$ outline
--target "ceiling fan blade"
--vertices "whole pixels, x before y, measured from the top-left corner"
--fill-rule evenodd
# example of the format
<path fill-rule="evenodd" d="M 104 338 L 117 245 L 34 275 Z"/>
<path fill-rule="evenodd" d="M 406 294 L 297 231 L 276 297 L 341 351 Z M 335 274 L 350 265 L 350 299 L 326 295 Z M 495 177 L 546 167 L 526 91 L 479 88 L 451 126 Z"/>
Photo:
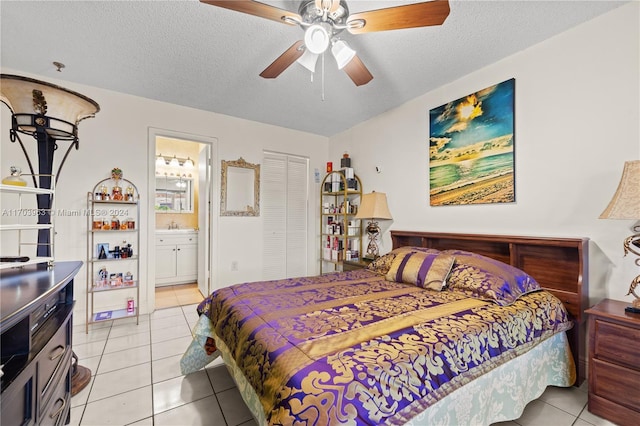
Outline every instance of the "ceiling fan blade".
<path fill-rule="evenodd" d="M 356 55 L 343 69 L 356 85 L 356 86 L 360 86 L 366 84 L 372 80 L 373 76 L 357 55 Z"/>
<path fill-rule="evenodd" d="M 257 1 L 249 0 L 199 0 L 203 3 L 256 16 L 291 25 L 295 25 L 295 22 L 287 21 L 282 18 L 286 17 L 292 18 L 295 21 L 300 22 L 301 18 L 299 14 L 262 3 Z"/>
<path fill-rule="evenodd" d="M 272 63 L 260 74 L 261 77 L 266 78 L 276 78 L 286 69 L 298 59 L 304 52 L 303 45 L 303 41 L 299 40 L 290 47 Z"/>
<path fill-rule="evenodd" d="M 348 24 L 359 20 L 365 22 L 361 28 L 355 27 L 349 28 L 349 32 L 353 34 L 400 29 L 440 25 L 443 23 L 449 14 L 450 10 L 448 0 L 437 0 L 412 4 L 351 14 L 348 19 Z"/>

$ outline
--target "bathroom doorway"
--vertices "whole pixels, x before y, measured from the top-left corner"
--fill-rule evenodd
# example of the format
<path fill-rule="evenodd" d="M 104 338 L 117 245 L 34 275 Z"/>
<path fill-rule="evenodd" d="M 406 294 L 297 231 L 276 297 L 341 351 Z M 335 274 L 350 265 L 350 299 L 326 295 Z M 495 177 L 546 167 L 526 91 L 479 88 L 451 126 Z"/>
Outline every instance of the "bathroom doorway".
<path fill-rule="evenodd" d="M 214 264 L 214 200 L 213 196 L 215 183 L 213 170 L 214 158 L 217 147 L 217 139 L 157 129 L 149 129 L 149 182 L 148 285 L 148 311 L 201 302 L 202 298 L 210 293 Z"/>

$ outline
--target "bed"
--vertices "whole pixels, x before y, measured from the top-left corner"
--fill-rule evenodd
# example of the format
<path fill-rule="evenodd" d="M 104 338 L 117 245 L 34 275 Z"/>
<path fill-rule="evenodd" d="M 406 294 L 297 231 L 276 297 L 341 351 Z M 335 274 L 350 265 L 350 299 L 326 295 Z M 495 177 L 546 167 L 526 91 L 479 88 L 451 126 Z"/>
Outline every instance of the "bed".
<path fill-rule="evenodd" d="M 579 356 L 584 345 L 583 312 L 586 301 L 587 239 L 523 237 L 392 231 L 393 251 L 374 262 L 367 269 L 300 278 L 240 284 L 215 291 L 198 306 L 200 318 L 194 329 L 194 339 L 180 362 L 184 373 L 198 370 L 218 356 L 223 359 L 258 424 L 487 424 L 519 417 L 527 402 L 537 398 L 548 385 L 567 386 L 580 383 L 584 378 Z"/>

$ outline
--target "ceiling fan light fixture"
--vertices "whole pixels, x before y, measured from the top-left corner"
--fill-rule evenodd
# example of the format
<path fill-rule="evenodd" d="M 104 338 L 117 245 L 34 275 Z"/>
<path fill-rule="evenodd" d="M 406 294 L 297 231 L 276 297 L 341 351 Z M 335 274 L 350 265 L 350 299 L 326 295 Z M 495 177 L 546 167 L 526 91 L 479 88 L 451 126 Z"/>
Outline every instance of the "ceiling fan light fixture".
<path fill-rule="evenodd" d="M 309 27 L 305 32 L 304 41 L 306 47 L 308 51 L 317 55 L 321 54 L 326 50 L 330 43 L 330 36 L 329 32 L 323 25 L 319 24 L 314 24 Z"/>
<path fill-rule="evenodd" d="M 338 65 L 338 69 L 342 69 L 355 57 L 356 53 L 345 41 L 341 40 L 337 40 L 332 46 L 331 51 Z"/>
<path fill-rule="evenodd" d="M 313 73 L 315 70 L 319 54 L 312 53 L 309 49 L 305 49 L 303 55 L 296 61 L 301 65 Z"/>

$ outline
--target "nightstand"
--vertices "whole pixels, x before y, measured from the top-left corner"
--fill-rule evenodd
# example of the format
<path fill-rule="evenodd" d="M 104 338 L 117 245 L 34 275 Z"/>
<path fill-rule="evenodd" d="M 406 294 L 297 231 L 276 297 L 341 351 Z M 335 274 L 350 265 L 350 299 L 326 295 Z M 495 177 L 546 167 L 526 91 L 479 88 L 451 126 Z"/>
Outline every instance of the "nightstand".
<path fill-rule="evenodd" d="M 588 408 L 590 412 L 620 425 L 640 424 L 640 344 L 640 314 L 625 313 L 625 308 L 629 303 L 606 299 L 585 311 L 589 316 L 589 381 Z"/>
<path fill-rule="evenodd" d="M 373 260 L 371 259 L 359 259 L 361 260 L 353 261 L 344 261 L 343 264 L 343 271 L 348 271 L 362 269 L 366 268 Z"/>

